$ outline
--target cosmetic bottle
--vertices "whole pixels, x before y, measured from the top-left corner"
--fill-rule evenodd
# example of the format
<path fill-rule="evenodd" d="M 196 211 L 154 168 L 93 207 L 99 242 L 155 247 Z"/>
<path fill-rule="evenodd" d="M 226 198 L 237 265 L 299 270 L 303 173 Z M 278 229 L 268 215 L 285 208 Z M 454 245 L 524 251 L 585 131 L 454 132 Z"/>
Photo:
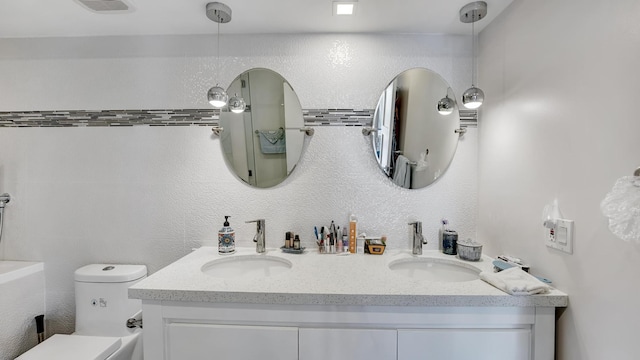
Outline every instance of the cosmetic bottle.
<path fill-rule="evenodd" d="M 293 243 L 292 234 L 291 232 L 286 232 L 285 237 L 285 248 L 291 248 L 293 247 Z"/>
<path fill-rule="evenodd" d="M 356 215 L 351 214 L 349 218 L 349 243 L 348 248 L 350 253 L 356 253 L 357 249 L 357 244 L 356 240 L 357 234 L 357 220 L 355 216 Z"/>
<path fill-rule="evenodd" d="M 453 230 L 448 229 L 443 231 L 442 240 L 443 253 L 449 255 L 457 255 L 457 247 L 458 233 Z"/>
<path fill-rule="evenodd" d="M 438 238 L 439 250 L 444 252 L 444 245 L 443 238 L 444 232 L 447 230 L 448 220 L 443 218 L 441 220 L 441 227 L 439 230 L 438 234 Z"/>
<path fill-rule="evenodd" d="M 230 226 L 228 219 L 231 216 L 225 216 L 225 221 L 222 228 L 218 231 L 218 248 L 219 254 L 230 254 L 235 252 L 235 232 Z"/>
<path fill-rule="evenodd" d="M 342 233 L 343 247 L 343 252 L 346 252 L 350 250 L 348 250 L 349 240 L 349 234 L 348 232 L 349 226 L 344 226 L 343 229 L 344 229 Z"/>

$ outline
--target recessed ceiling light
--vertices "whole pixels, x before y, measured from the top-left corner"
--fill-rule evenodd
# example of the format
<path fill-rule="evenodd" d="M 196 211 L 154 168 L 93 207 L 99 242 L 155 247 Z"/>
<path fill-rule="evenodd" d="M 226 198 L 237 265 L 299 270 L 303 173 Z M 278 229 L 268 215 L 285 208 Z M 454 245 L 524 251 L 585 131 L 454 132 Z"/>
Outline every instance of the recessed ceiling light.
<path fill-rule="evenodd" d="M 333 14 L 336 15 L 354 15 L 356 9 L 357 1 L 346 2 L 342 1 L 334 1 L 333 4 Z"/>

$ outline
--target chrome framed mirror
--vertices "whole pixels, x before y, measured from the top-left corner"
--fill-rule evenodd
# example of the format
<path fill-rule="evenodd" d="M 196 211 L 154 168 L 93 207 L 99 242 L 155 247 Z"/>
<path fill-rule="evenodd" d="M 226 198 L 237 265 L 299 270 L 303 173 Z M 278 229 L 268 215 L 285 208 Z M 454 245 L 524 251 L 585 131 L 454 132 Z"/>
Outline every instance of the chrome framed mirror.
<path fill-rule="evenodd" d="M 376 106 L 370 136 L 374 155 L 383 173 L 398 186 L 409 189 L 418 189 L 430 185 L 443 175 L 449 166 L 455 153 L 459 139 L 460 117 L 455 95 L 449 85 L 439 74 L 424 68 L 414 68 L 405 71 L 395 77 L 382 93 Z"/>
<path fill-rule="evenodd" d="M 262 68 L 254 68 L 239 74 L 226 90 L 228 94 L 236 94 L 244 99 L 246 106 L 244 112 L 236 113 L 224 108 L 221 112 L 219 124 L 224 129 L 220 135 L 220 141 L 226 163 L 232 172 L 245 183 L 258 188 L 267 188 L 275 186 L 284 181 L 294 170 L 302 154 L 305 134 L 301 130 L 304 125 L 302 109 L 298 98 L 291 86 L 281 75 L 274 71 Z"/>

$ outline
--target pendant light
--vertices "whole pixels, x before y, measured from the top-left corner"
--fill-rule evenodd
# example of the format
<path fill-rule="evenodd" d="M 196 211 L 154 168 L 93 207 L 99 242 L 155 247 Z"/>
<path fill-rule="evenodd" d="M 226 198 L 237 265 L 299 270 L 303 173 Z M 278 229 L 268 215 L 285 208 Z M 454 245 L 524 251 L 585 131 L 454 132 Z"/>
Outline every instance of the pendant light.
<path fill-rule="evenodd" d="M 208 18 L 218 24 L 217 39 L 217 80 L 219 80 L 220 66 L 220 23 L 226 23 L 231 21 L 231 9 L 225 4 L 218 2 L 211 2 L 206 5 L 206 14 Z M 217 82 L 215 86 L 209 89 L 207 95 L 209 103 L 216 108 L 220 108 L 226 105 L 228 100 L 228 96 L 224 88 L 220 87 Z"/>
<path fill-rule="evenodd" d="M 243 113 L 246 107 L 246 104 L 243 98 L 238 96 L 236 93 L 234 96 L 229 99 L 229 110 L 234 113 Z"/>
<path fill-rule="evenodd" d="M 477 1 L 468 4 L 461 8 L 460 13 L 460 21 L 464 23 L 472 23 L 472 86 L 464 92 L 462 96 L 462 102 L 465 107 L 469 109 L 476 109 L 481 106 L 484 100 L 484 94 L 482 90 L 475 86 L 476 54 L 476 39 L 474 26 L 475 22 L 484 18 L 487 13 L 487 3 L 483 1 Z"/>
<path fill-rule="evenodd" d="M 450 97 L 449 99 L 448 94 L 445 97 L 438 101 L 437 108 L 438 112 L 442 115 L 448 115 L 452 113 L 455 105 L 453 100 Z"/>

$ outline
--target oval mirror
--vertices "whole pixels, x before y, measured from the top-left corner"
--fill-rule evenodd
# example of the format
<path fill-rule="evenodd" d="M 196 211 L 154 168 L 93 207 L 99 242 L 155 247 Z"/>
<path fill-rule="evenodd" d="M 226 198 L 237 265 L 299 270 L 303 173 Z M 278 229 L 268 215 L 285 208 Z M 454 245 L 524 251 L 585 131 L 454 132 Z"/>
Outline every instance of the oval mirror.
<path fill-rule="evenodd" d="M 442 176 L 451 162 L 456 151 L 459 135 L 456 131 L 460 126 L 459 112 L 453 91 L 442 77 L 433 71 L 422 68 L 414 68 L 402 72 L 386 87 L 380 97 L 374 113 L 371 136 L 374 154 L 381 169 L 396 185 L 410 189 L 424 188 Z"/>
<path fill-rule="evenodd" d="M 295 168 L 302 154 L 305 133 L 300 130 L 304 124 L 302 109 L 297 96 L 288 82 L 280 74 L 268 69 L 256 68 L 243 72 L 232 82 L 227 91 L 230 97 L 236 95 L 243 98 L 246 104 L 244 112 L 236 113 L 224 108 L 220 115 L 220 125 L 223 129 L 220 139 L 225 161 L 234 174 L 248 184 L 260 188 L 272 187 L 284 181 Z"/>

